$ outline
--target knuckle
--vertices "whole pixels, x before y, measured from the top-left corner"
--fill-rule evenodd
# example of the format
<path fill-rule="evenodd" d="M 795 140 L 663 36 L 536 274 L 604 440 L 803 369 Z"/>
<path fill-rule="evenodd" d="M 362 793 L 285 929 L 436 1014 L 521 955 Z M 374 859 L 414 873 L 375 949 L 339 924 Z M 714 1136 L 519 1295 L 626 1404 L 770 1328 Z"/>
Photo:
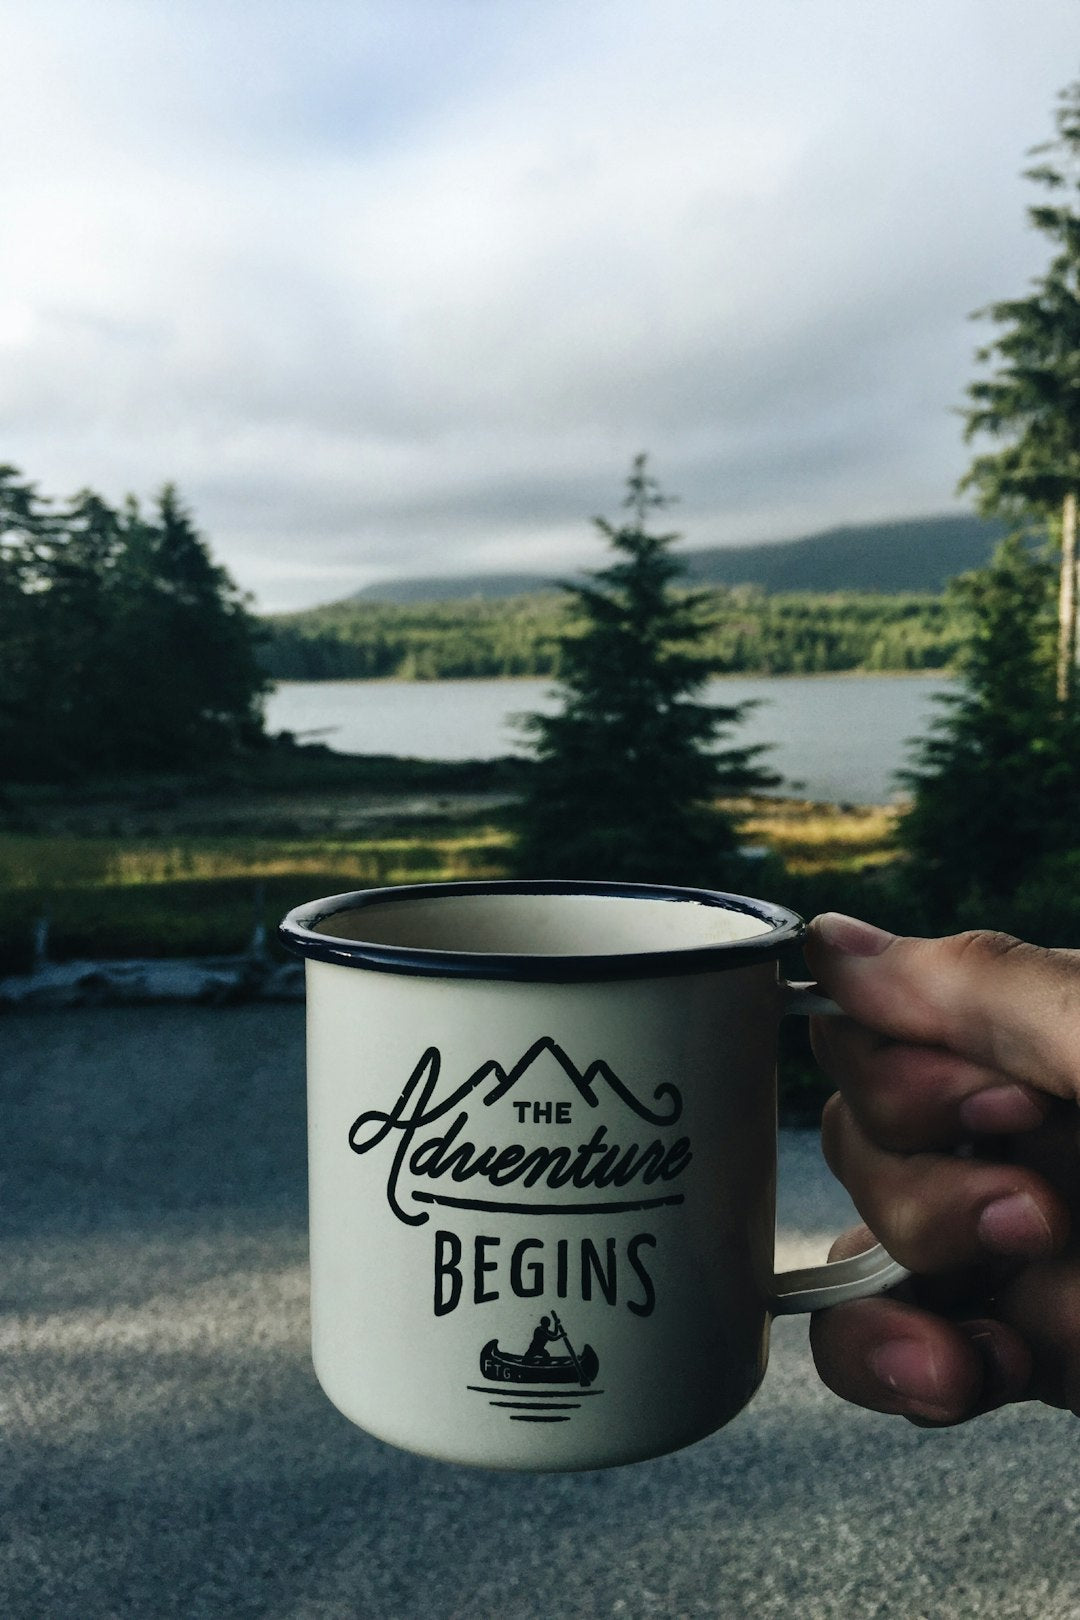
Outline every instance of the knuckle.
<path fill-rule="evenodd" d="M 878 1145 L 892 1152 L 904 1152 L 919 1145 L 926 1134 L 926 1122 L 918 1105 L 921 1100 L 899 1086 L 883 1084 L 874 1092 L 872 1099 L 873 1113 L 872 1127 L 874 1138 Z"/>
<path fill-rule="evenodd" d="M 942 1067 L 942 1055 L 935 1050 L 915 1048 L 896 1043 L 861 1053 L 849 1072 L 834 1076 L 865 1135 L 878 1147 L 892 1152 L 907 1153 L 928 1146 L 940 1136 L 940 1117 L 943 1108 L 951 1094 Z"/>
<path fill-rule="evenodd" d="M 918 1195 L 897 1194 L 893 1199 L 884 1215 L 882 1224 L 887 1225 L 890 1249 L 895 1251 L 895 1257 L 913 1270 L 927 1270 L 931 1262 L 927 1241 L 927 1213 L 924 1200 Z"/>
<path fill-rule="evenodd" d="M 942 1145 L 958 1136 L 957 1109 L 971 1082 L 971 1070 L 962 1067 L 952 1055 L 936 1047 L 916 1047 L 898 1045 L 877 1054 L 865 1092 L 866 1127 L 878 1145 L 897 1153 L 911 1153 Z"/>
<path fill-rule="evenodd" d="M 969 930 L 950 937 L 947 942 L 957 960 L 966 964 L 995 963 L 1016 951 L 1033 949 L 1017 938 L 1005 932 L 992 930 Z"/>

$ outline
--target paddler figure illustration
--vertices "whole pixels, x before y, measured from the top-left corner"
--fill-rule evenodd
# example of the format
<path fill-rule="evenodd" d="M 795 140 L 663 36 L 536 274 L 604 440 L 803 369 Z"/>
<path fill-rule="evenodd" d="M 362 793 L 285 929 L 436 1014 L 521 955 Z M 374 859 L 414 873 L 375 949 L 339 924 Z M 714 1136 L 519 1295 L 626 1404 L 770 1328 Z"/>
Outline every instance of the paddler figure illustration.
<path fill-rule="evenodd" d="M 555 1342 L 564 1336 L 561 1327 L 553 1327 L 551 1318 L 543 1316 L 534 1331 L 529 1345 L 525 1353 L 524 1359 L 527 1364 L 544 1363 L 550 1362 L 552 1358 L 547 1348 L 548 1344 Z"/>

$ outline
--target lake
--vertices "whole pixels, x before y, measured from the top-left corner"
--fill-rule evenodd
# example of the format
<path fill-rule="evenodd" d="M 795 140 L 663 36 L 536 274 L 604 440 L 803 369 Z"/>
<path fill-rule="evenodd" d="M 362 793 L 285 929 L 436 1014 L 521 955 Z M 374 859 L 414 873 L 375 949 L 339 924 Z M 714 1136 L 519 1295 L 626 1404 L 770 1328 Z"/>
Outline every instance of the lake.
<path fill-rule="evenodd" d="M 881 803 L 897 793 L 894 774 L 905 762 L 907 740 L 925 733 L 936 708 L 934 695 L 955 689 L 955 683 L 939 678 L 844 675 L 806 677 L 728 677 L 711 682 L 707 694 L 710 702 L 727 705 L 753 700 L 758 705 L 733 735 L 733 741 L 773 743 L 770 762 L 785 777 L 784 791 L 830 802 Z M 266 705 L 269 731 L 288 730 L 343 752 L 451 760 L 489 758 L 517 751 L 522 745 L 513 718 L 529 711 L 551 711 L 557 707 L 550 681 L 534 680 L 296 682 L 277 684 Z"/>

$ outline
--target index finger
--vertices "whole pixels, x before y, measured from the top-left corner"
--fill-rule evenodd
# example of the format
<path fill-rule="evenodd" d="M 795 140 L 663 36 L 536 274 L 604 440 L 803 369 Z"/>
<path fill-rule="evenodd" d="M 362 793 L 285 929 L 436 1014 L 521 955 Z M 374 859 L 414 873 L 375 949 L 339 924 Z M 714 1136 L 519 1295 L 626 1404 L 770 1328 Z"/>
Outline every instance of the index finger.
<path fill-rule="evenodd" d="M 804 951 L 811 970 L 843 1011 L 866 1027 L 897 1041 L 942 1047 L 973 1062 L 1057 1096 L 1080 1101 L 1080 951 L 1043 949 L 1004 935 L 979 931 L 934 940 L 897 936 L 836 913 L 827 913 L 811 923 Z"/>

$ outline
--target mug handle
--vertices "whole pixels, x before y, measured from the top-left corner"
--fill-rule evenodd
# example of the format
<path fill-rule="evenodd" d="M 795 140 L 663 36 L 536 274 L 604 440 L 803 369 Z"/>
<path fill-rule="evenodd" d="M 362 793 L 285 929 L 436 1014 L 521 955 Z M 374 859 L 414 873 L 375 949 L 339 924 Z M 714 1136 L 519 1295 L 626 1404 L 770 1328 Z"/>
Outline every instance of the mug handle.
<path fill-rule="evenodd" d="M 879 1242 L 860 1254 L 844 1259 L 780 1273 L 774 1277 L 769 1309 L 773 1316 L 805 1313 L 879 1294 L 910 1276 L 910 1272 L 890 1257 Z M 817 983 L 787 983 L 780 985 L 785 995 L 782 1014 L 844 1016 L 841 1008 L 821 993 Z"/>

